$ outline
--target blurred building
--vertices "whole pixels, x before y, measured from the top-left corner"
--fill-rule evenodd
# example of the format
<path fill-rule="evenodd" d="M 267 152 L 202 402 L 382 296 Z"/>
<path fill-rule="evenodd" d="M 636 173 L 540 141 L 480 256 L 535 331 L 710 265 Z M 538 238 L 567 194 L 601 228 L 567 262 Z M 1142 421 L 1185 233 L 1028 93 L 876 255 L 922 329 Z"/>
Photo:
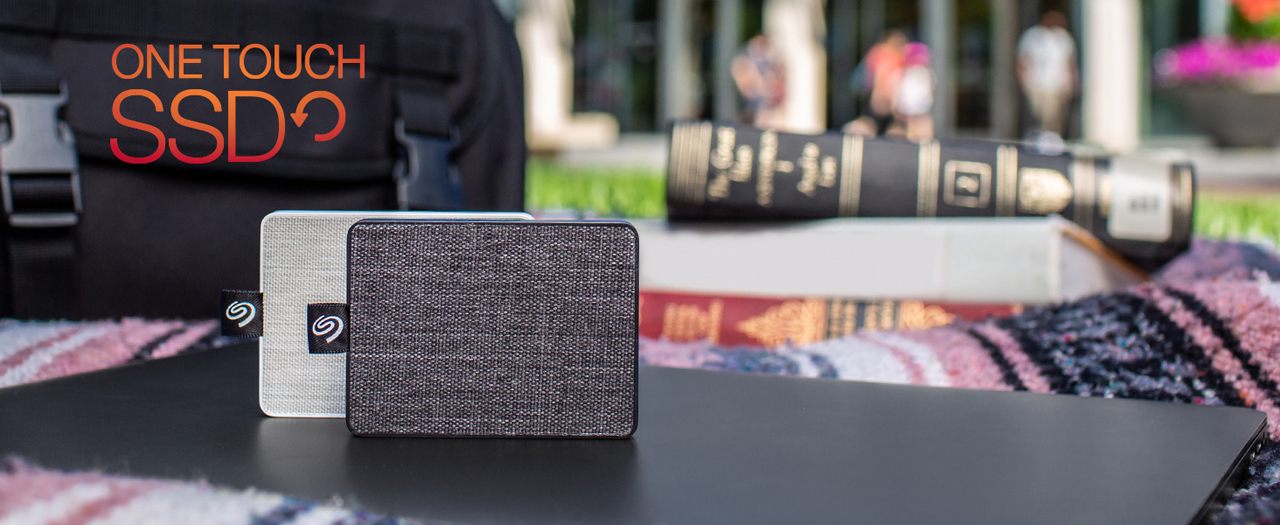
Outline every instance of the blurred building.
<path fill-rule="evenodd" d="M 611 146 L 618 136 L 618 121 L 612 115 L 602 112 L 573 112 L 573 90 L 574 76 L 572 55 L 574 38 L 571 27 L 574 8 L 572 0 L 522 0 L 517 7 L 516 32 L 525 66 L 526 134 L 528 145 L 533 151 L 556 151 L 568 149 L 593 149 Z"/>
<path fill-rule="evenodd" d="M 936 81 L 932 111 L 938 134 L 1013 139 L 1022 137 L 1031 127 L 1028 105 L 1017 83 L 1017 39 L 1049 9 L 1064 13 L 1078 46 L 1079 91 L 1068 112 L 1066 135 L 1117 150 L 1133 149 L 1146 138 L 1193 133 L 1175 104 L 1153 86 L 1150 79 L 1152 56 L 1160 49 L 1205 35 L 1222 34 L 1228 22 L 1229 0 L 521 0 L 521 45 L 532 40 L 525 20 L 541 11 L 529 6 L 557 4 L 558 35 L 542 36 L 541 50 L 524 49 L 530 97 L 539 89 L 560 94 L 555 111 L 544 94 L 529 115 L 535 129 L 541 121 L 584 111 L 610 114 L 622 132 L 661 132 L 673 118 L 710 118 L 740 121 L 747 109 L 732 79 L 730 65 L 751 37 L 765 34 L 778 49 L 786 69 L 786 127 L 799 131 L 834 129 L 866 112 L 867 98 L 857 84 L 858 65 L 886 30 L 898 29 L 931 48 L 931 65 Z M 539 79 L 569 71 L 557 88 L 538 88 L 557 81 Z M 536 54 L 561 52 L 554 68 Z"/>

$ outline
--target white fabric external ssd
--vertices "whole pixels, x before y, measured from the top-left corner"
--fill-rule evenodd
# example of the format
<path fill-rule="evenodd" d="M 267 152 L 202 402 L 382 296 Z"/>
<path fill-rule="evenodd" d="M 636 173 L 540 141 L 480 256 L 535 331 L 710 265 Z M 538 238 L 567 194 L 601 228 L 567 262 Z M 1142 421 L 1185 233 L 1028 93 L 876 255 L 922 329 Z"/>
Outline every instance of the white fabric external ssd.
<path fill-rule="evenodd" d="M 347 286 L 347 239 L 349 227 L 362 219 L 429 219 L 520 220 L 533 218 L 523 213 L 278 211 L 265 216 L 261 224 L 260 249 L 260 283 L 263 294 L 263 329 L 260 346 L 259 403 L 264 414 L 275 417 L 345 417 L 346 353 L 312 353 L 309 348 L 308 305 L 320 303 L 345 303 Z"/>

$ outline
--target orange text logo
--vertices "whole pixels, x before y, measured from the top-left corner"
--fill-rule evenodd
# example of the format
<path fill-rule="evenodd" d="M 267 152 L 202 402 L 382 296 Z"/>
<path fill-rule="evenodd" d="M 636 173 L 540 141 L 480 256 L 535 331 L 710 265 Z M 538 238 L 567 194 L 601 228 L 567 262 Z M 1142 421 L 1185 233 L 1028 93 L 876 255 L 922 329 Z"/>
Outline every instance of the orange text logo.
<path fill-rule="evenodd" d="M 223 113 L 222 99 L 206 89 L 187 89 L 177 94 L 167 105 L 168 113 L 176 124 L 212 135 L 216 145 L 212 153 L 197 158 L 181 153 L 176 139 L 166 137 L 160 128 L 126 117 L 121 111 L 122 102 L 131 97 L 142 97 L 150 101 L 157 113 L 166 113 L 166 104 L 154 93 L 145 89 L 126 89 L 115 98 L 112 109 L 115 120 L 123 126 L 149 133 L 157 139 L 157 148 L 146 156 L 131 156 L 122 152 L 116 138 L 109 139 L 112 151 L 120 161 L 133 164 L 143 164 L 157 161 L 167 150 L 177 159 L 188 164 L 205 164 L 220 158 L 225 150 L 228 162 L 261 162 L 271 158 L 282 148 L 287 130 L 284 107 L 274 96 L 263 91 L 251 90 L 235 90 L 226 92 L 226 135 L 214 123 L 200 122 L 183 117 L 180 112 L 181 101 L 191 97 L 203 98 L 212 104 L 214 112 Z M 272 74 L 282 79 L 293 79 L 305 74 L 314 79 L 343 78 L 345 65 L 359 66 L 359 78 L 363 79 L 365 72 L 364 46 L 360 44 L 357 58 L 348 58 L 342 45 L 337 46 L 337 51 L 327 44 L 315 44 L 304 52 L 301 45 L 296 46 L 293 72 L 283 72 L 280 66 L 280 46 L 276 45 L 271 49 L 258 43 L 242 47 L 238 45 L 214 45 L 210 47 L 222 51 L 222 78 L 230 78 L 235 64 L 239 74 L 251 79 L 260 79 Z M 112 70 L 121 79 L 160 76 L 171 79 L 200 79 L 204 76 L 198 69 L 201 63 L 200 58 L 186 58 L 188 50 L 201 49 L 201 45 L 168 45 L 166 54 L 152 45 L 147 45 L 145 50 L 133 44 L 122 44 L 115 49 L 112 58 Z M 237 99 L 255 98 L 267 101 L 274 110 L 277 123 L 276 141 L 272 149 L 260 155 L 242 155 L 237 153 Z M 345 106 L 338 96 L 328 91 L 318 90 L 307 94 L 299 101 L 290 116 L 296 127 L 301 127 L 307 118 L 306 107 L 319 98 L 336 106 L 338 121 L 332 130 L 314 135 L 313 139 L 320 142 L 332 140 L 343 130 L 346 118 Z M 261 71 L 250 71 L 244 59 L 256 53 L 266 56 L 266 67 Z M 337 65 L 330 64 L 319 70 L 313 66 L 313 56 L 337 57 Z M 136 55 L 137 66 L 131 71 L 121 69 L 121 55 Z"/>

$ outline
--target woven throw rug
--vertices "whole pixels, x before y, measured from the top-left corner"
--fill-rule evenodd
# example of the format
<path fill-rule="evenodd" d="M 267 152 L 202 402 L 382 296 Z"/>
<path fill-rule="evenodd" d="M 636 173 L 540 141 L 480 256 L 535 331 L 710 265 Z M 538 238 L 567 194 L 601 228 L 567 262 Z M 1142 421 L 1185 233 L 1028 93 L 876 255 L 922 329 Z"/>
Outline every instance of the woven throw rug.
<path fill-rule="evenodd" d="M 786 345 L 771 349 L 722 347 L 706 342 L 680 343 L 642 338 L 641 359 L 644 364 L 751 373 L 849 379 L 928 385 L 1149 399 L 1174 402 L 1249 406 L 1268 413 L 1272 438 L 1280 438 L 1280 260 L 1272 250 L 1250 244 L 1196 239 L 1191 251 L 1164 267 L 1156 283 L 1049 307 L 1031 308 L 1016 316 L 920 331 L 870 332 L 805 346 Z M 0 524 L 127 523 L 400 523 L 390 519 L 258 492 L 218 489 L 195 483 L 136 479 L 92 473 L 42 470 L 11 459 L 0 470 Z M 0 387 L 205 349 L 239 341 L 217 337 L 215 322 L 125 320 L 80 323 L 0 321 Z M 1223 524 L 1280 524 L 1280 445 L 1269 444 L 1216 523 Z"/>
<path fill-rule="evenodd" d="M 201 350 L 235 342 L 219 337 L 217 321 L 152 321 L 137 319 L 125 319 L 117 321 L 71 322 L 66 321 L 44 322 L 27 322 L 0 319 L 0 387 L 52 378 Z"/>
<path fill-rule="evenodd" d="M 258 525 L 310 524 L 357 525 L 399 525 L 405 522 L 362 512 L 348 510 L 336 505 L 323 505 L 256 491 L 233 491 L 211 487 L 205 484 L 141 479 L 84 472 L 69 472 L 40 469 L 11 458 L 0 462 L 0 523 L 7 525 L 138 524 L 229 525 L 247 524 Z"/>

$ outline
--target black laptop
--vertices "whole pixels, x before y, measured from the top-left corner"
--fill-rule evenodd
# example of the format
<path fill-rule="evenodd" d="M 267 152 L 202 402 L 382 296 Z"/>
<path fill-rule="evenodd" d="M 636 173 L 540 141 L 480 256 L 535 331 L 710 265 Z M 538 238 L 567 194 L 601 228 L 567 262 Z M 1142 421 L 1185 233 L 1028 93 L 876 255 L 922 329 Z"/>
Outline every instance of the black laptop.
<path fill-rule="evenodd" d="M 352 437 L 341 419 L 279 419 L 263 417 L 257 405 L 257 347 L 250 344 L 0 390 L 0 454 L 16 453 L 46 467 L 104 470 L 134 475 L 201 479 L 236 488 L 254 487 L 321 502 L 337 495 L 366 510 L 433 523 L 699 524 L 943 523 L 952 524 L 1189 524 L 1208 519 L 1245 472 L 1264 436 L 1265 416 L 1251 409 L 748 375 L 648 367 L 641 371 L 639 428 L 633 439 L 401 439 Z"/>

